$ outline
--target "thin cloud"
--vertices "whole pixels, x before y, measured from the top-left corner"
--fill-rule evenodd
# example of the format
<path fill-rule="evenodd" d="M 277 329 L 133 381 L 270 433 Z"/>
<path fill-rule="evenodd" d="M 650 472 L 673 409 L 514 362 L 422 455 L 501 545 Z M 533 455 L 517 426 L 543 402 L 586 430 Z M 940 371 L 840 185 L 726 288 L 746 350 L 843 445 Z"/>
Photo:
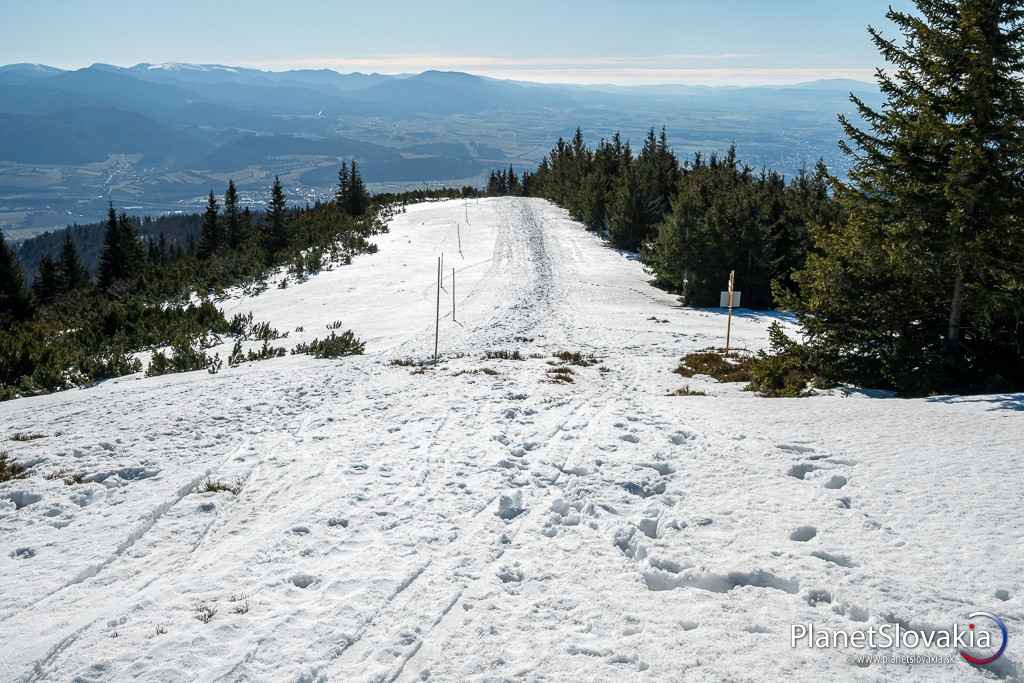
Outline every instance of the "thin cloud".
<path fill-rule="evenodd" d="M 873 72 L 871 68 L 829 67 L 763 67 L 729 66 L 725 64 L 752 58 L 757 55 L 742 53 L 685 53 L 667 55 L 632 57 L 499 57 L 483 55 L 390 54 L 361 57 L 304 58 L 284 61 L 250 61 L 244 65 L 275 69 L 302 68 L 329 68 L 344 72 L 356 71 L 388 73 L 407 73 L 428 70 L 459 70 L 489 77 L 547 83 L 641 85 L 676 83 L 703 85 L 769 85 L 828 78 L 871 79 Z"/>

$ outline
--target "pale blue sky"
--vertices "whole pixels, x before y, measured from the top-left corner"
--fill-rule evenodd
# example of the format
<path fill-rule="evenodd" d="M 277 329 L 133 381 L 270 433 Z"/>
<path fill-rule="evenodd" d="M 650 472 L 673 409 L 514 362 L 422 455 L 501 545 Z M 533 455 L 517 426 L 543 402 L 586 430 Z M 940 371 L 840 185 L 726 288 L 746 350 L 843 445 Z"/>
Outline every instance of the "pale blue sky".
<path fill-rule="evenodd" d="M 246 2 L 111 0 L 15 0 L 5 3 L 0 24 L 0 63 L 24 61 L 78 68 L 98 61 L 128 66 L 140 62 L 222 63 L 278 70 L 299 67 L 328 67 L 343 71 L 413 72 L 431 68 L 463 70 L 497 77 L 556 82 L 645 84 L 656 83 L 788 83 L 821 78 L 846 77 L 867 79 L 880 62 L 864 29 L 869 23 L 886 29 L 886 6 L 909 7 L 909 0 L 631 0 L 557 1 L 406 0 L 356 3 L 336 0 L 250 0 Z"/>

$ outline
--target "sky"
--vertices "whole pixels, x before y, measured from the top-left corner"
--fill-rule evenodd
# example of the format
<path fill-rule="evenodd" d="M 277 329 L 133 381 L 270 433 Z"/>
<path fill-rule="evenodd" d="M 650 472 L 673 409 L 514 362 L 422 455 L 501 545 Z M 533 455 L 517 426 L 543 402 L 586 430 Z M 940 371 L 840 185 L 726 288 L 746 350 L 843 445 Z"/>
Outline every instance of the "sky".
<path fill-rule="evenodd" d="M 888 6 L 911 8 L 907 0 L 566 0 L 491 2 L 484 0 L 398 0 L 354 3 L 343 0 L 151 1 L 145 0 L 5 0 L 0 27 L 0 63 L 30 62 L 77 69 L 98 62 L 128 66 L 142 62 L 214 63 L 277 70 L 293 68 L 330 68 L 345 72 L 411 73 L 429 69 L 458 70 L 500 78 L 560 83 L 646 85 L 661 83 L 736 85 L 792 83 L 823 78 L 870 79 L 875 67 L 883 65 L 865 31 L 868 24 L 892 32 L 884 14 Z"/>

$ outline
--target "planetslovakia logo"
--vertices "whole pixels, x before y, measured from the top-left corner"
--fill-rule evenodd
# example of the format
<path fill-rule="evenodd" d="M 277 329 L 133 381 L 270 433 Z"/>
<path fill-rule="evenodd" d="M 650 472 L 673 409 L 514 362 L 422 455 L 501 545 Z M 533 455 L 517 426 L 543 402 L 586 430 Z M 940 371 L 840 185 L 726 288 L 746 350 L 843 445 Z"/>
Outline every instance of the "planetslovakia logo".
<path fill-rule="evenodd" d="M 888 621 L 852 631 L 818 627 L 813 623 L 791 624 L 790 640 L 791 648 L 802 646 L 817 649 L 847 649 L 881 651 L 896 648 L 905 652 L 921 648 L 945 650 L 946 654 L 940 657 L 932 653 L 914 654 L 875 652 L 868 655 L 856 655 L 852 659 L 859 663 L 951 663 L 957 661 L 956 655 L 969 664 L 982 667 L 993 664 L 1003 656 L 1008 644 L 1008 630 L 1004 621 L 997 615 L 984 611 L 975 611 L 968 615 L 969 623 L 953 622 L 950 628 L 913 628 L 900 621 Z"/>
<path fill-rule="evenodd" d="M 1008 640 L 1008 632 L 1005 624 L 1001 618 L 989 612 L 978 611 L 967 615 L 971 619 L 985 618 L 991 620 L 999 629 L 1001 636 L 1001 644 L 992 656 L 986 657 L 976 657 L 963 650 L 959 651 L 962 658 L 969 663 L 978 666 L 984 666 L 993 663 L 1003 655 L 1007 646 Z M 968 625 L 969 630 L 975 630 L 975 625 L 973 622 Z"/>

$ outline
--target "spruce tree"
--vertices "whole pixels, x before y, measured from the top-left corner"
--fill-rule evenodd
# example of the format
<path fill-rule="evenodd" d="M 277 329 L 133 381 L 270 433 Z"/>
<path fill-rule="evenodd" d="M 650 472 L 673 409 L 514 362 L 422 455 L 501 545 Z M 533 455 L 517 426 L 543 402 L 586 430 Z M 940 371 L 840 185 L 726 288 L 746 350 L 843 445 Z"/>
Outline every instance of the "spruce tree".
<path fill-rule="evenodd" d="M 363 216 L 369 208 L 369 195 L 359 172 L 357 162 L 353 159 L 351 162 L 349 177 L 349 188 L 348 213 L 353 216 Z"/>
<path fill-rule="evenodd" d="M 506 194 L 513 196 L 518 196 L 521 192 L 521 184 L 513 166 L 510 165 L 506 177 Z"/>
<path fill-rule="evenodd" d="M 275 176 L 265 221 L 264 232 L 265 247 L 269 257 L 275 255 L 286 248 L 289 241 L 286 200 L 284 190 L 279 178 Z"/>
<path fill-rule="evenodd" d="M 37 273 L 32 285 L 32 291 L 38 305 L 49 305 L 56 301 L 61 294 L 60 277 L 58 266 L 51 256 L 47 254 L 42 257 L 39 264 Z"/>
<path fill-rule="evenodd" d="M 335 203 L 338 210 L 344 213 L 349 213 L 350 208 L 349 204 L 351 187 L 350 178 L 349 165 L 343 162 L 339 168 L 338 177 L 338 187 L 335 196 Z"/>
<path fill-rule="evenodd" d="M 643 189 L 638 171 L 634 164 L 630 164 L 622 170 L 611 193 L 608 212 L 608 237 L 617 248 L 634 251 L 640 248 L 645 233 L 644 229 L 649 215 L 646 204 L 647 196 Z"/>
<path fill-rule="evenodd" d="M 9 329 L 13 323 L 26 319 L 30 312 L 30 304 L 29 297 L 24 285 L 24 276 L 13 249 L 8 245 L 1 230 L 0 233 L 0 329 Z"/>
<path fill-rule="evenodd" d="M 135 229 L 135 222 L 124 213 L 118 215 L 111 205 L 109 209 L 99 267 L 98 282 L 101 289 L 109 291 L 116 283 L 129 282 L 140 272 L 144 262 L 145 252 Z"/>
<path fill-rule="evenodd" d="M 83 264 L 73 241 L 70 230 L 66 230 L 58 265 L 60 277 L 60 288 L 63 293 L 73 292 L 88 287 L 90 279 L 89 273 Z"/>
<path fill-rule="evenodd" d="M 101 289 L 108 290 L 124 271 L 123 257 L 122 236 L 116 212 L 111 204 L 108 209 L 108 215 L 105 227 L 103 246 L 100 258 L 98 276 L 98 284 Z"/>
<path fill-rule="evenodd" d="M 238 250 L 247 240 L 239 208 L 239 198 L 233 179 L 230 178 L 224 199 L 224 210 L 226 241 L 232 250 Z"/>
<path fill-rule="evenodd" d="M 200 239 L 198 249 L 199 258 L 209 258 L 217 254 L 221 247 L 221 231 L 219 221 L 219 206 L 212 189 L 208 196 L 207 208 L 204 213 L 201 226 Z"/>
<path fill-rule="evenodd" d="M 875 46 L 894 70 L 878 72 L 878 83 L 888 102 L 879 110 L 852 96 L 867 127 L 863 130 L 844 116 L 841 121 L 849 143 L 842 146 L 855 162 L 847 185 L 836 185 L 844 216 L 836 225 L 814 229 L 816 251 L 797 280 L 801 287 L 801 316 L 813 347 L 834 374 L 863 383 L 894 387 L 907 393 L 1024 386 L 1024 235 L 1021 224 L 1024 168 L 1024 91 L 1020 75 L 1024 65 L 1024 29 L 1021 2 L 1006 0 L 916 0 L 918 15 L 891 10 L 886 14 L 903 36 L 899 42 L 869 28 Z"/>
<path fill-rule="evenodd" d="M 171 252 L 169 249 L 165 234 L 161 231 L 158 236 L 157 245 L 158 262 L 162 265 L 166 265 L 171 259 Z"/>

